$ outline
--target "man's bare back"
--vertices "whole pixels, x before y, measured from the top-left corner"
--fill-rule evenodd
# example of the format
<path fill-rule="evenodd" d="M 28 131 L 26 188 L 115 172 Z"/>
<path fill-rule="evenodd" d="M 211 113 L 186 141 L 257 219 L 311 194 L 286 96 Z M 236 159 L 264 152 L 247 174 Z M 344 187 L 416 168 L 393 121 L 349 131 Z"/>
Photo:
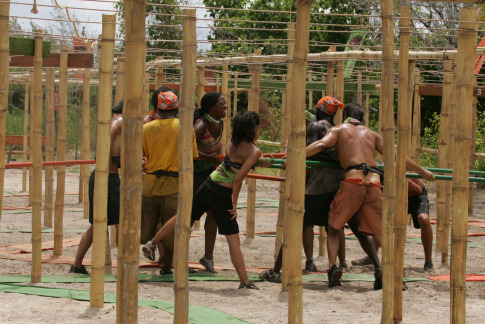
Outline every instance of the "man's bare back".
<path fill-rule="evenodd" d="M 121 144 L 121 137 L 122 119 L 122 115 L 114 115 L 111 120 L 111 132 L 110 130 L 111 135 L 110 152 L 109 173 L 118 173 L 118 169 L 120 166 Z"/>

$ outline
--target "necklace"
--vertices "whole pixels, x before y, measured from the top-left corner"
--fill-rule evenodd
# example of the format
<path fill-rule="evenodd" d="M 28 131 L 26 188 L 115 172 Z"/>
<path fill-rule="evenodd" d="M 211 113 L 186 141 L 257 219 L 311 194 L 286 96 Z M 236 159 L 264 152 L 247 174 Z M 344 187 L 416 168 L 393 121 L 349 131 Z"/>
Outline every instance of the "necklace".
<path fill-rule="evenodd" d="M 221 120 L 217 120 L 213 118 L 213 117 L 208 114 L 204 114 L 204 116 L 210 123 L 219 124 L 223 121 Z"/>

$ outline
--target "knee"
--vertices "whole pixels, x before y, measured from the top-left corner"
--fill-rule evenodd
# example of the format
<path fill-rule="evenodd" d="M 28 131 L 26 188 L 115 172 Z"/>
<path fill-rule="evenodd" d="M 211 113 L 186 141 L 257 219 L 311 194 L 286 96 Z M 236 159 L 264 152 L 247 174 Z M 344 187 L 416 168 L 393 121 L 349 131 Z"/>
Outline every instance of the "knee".
<path fill-rule="evenodd" d="M 430 222 L 429 215 L 427 214 L 419 214 L 417 218 L 420 225 L 423 229 L 423 227 L 427 227 L 431 225 Z"/>

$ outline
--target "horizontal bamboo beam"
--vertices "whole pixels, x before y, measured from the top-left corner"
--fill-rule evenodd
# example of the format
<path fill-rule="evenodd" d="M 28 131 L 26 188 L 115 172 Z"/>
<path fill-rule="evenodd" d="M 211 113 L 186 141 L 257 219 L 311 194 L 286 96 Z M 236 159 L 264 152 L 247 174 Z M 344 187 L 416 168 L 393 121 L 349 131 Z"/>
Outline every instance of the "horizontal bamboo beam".
<path fill-rule="evenodd" d="M 437 149 L 433 149 L 421 147 L 418 147 L 417 149 L 418 151 L 423 153 L 438 154 L 438 150 Z M 477 152 L 473 155 L 477 158 L 481 159 L 485 159 L 485 153 L 479 153 Z"/>

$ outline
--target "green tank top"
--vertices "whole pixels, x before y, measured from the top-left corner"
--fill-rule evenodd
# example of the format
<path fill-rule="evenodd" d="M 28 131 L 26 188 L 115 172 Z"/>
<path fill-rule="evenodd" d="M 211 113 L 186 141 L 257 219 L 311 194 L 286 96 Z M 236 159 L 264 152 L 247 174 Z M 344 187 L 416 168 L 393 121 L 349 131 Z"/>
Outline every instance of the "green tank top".
<path fill-rule="evenodd" d="M 230 166 L 227 170 L 223 161 L 210 175 L 211 180 L 215 182 L 233 184 L 236 177 L 237 173 L 233 172 L 230 168 Z"/>

